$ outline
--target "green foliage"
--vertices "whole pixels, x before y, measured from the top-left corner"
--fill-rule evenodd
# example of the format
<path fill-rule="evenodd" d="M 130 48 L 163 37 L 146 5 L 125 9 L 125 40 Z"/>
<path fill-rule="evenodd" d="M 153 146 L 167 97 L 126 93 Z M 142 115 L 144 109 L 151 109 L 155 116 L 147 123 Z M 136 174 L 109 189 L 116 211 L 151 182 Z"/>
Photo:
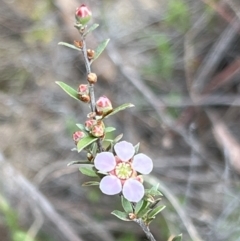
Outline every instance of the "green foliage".
<path fill-rule="evenodd" d="M 98 24 L 94 23 L 96 24 L 94 24 L 89 28 L 88 29 L 88 30 L 82 35 L 85 36 L 94 30 L 100 25 Z"/>
<path fill-rule="evenodd" d="M 179 234 L 181 235 L 176 236 L 171 240 L 173 241 L 181 241 L 182 239 L 182 234 Z"/>
<path fill-rule="evenodd" d="M 130 220 L 127 213 L 121 211 L 115 210 L 112 212 L 110 213 L 112 214 L 118 218 L 124 221 L 133 221 L 131 220 Z"/>
<path fill-rule="evenodd" d="M 140 200 L 135 206 L 134 211 L 135 214 L 139 214 L 138 213 L 141 209 L 144 203 L 144 200 Z"/>
<path fill-rule="evenodd" d="M 160 205 L 158 206 L 151 211 L 148 216 L 148 218 L 155 218 L 155 216 L 163 210 L 166 206 Z"/>
<path fill-rule="evenodd" d="M 68 95 L 77 100 L 79 100 L 78 97 L 78 92 L 74 89 L 68 85 L 63 82 L 56 81 L 55 83 L 59 85 Z"/>
<path fill-rule="evenodd" d="M 74 45 L 66 43 L 67 42 L 59 42 L 58 45 L 62 45 L 73 49 L 75 50 L 82 51 L 82 50 Z"/>
<path fill-rule="evenodd" d="M 95 169 L 94 171 L 93 166 L 92 164 L 88 164 L 88 166 L 80 167 L 79 170 L 81 173 L 87 176 L 94 177 L 98 177 L 98 174 L 97 176 Z"/>
<path fill-rule="evenodd" d="M 81 185 L 84 186 L 99 186 L 99 182 L 97 181 L 87 181 L 89 182 L 85 182 Z"/>
<path fill-rule="evenodd" d="M 122 196 L 121 195 L 121 200 L 122 206 L 124 210 L 127 214 L 132 213 L 133 213 L 133 208 L 131 202 L 130 202 Z"/>
<path fill-rule="evenodd" d="M 85 148 L 87 147 L 94 142 L 96 142 L 98 138 L 96 138 L 91 136 L 87 136 L 85 137 L 78 142 L 77 147 L 78 152 L 80 152 Z"/>
<path fill-rule="evenodd" d="M 12 237 L 12 241 L 33 241 L 36 239 L 31 238 L 26 232 L 22 231 L 17 231 L 15 232 L 14 232 Z"/>
<path fill-rule="evenodd" d="M 118 237 L 116 241 L 136 241 L 139 239 L 136 239 L 135 235 L 132 233 L 122 233 L 120 237 Z"/>
<path fill-rule="evenodd" d="M 16 213 L 12 210 L 10 206 L 4 198 L 4 197 L 0 195 L 0 212 L 3 213 L 5 220 L 5 222 L 11 233 L 11 241 L 35 241 L 35 239 L 31 238 L 28 233 L 20 229 L 18 223 L 18 218 Z"/>
<path fill-rule="evenodd" d="M 124 109 L 134 107 L 134 105 L 130 103 L 126 103 L 122 105 L 117 107 L 118 108 L 116 108 L 111 112 L 104 117 L 104 118 L 108 118 L 108 117 L 113 115 L 119 112 L 119 111 L 126 110 Z"/>
<path fill-rule="evenodd" d="M 109 133 L 115 131 L 117 129 L 113 127 L 106 127 L 105 129 L 105 133 Z"/>
<path fill-rule="evenodd" d="M 107 46 L 107 45 L 110 40 L 111 39 L 107 39 L 103 41 L 98 45 L 98 46 L 95 51 L 95 53 L 93 61 L 95 61 L 101 54 Z"/>
<path fill-rule="evenodd" d="M 175 57 L 170 41 L 166 35 L 160 34 L 162 35 L 155 35 L 150 37 L 153 41 L 156 47 L 156 54 L 155 56 L 149 65 L 144 68 L 144 71 L 146 75 L 159 75 L 163 78 L 167 79 L 171 77 L 174 65 L 174 61 Z"/>
<path fill-rule="evenodd" d="M 163 196 L 163 194 L 158 190 L 159 186 L 159 184 L 158 184 L 155 186 L 151 187 L 151 189 L 145 189 L 145 193 L 146 195 L 157 196 Z"/>
<path fill-rule="evenodd" d="M 85 126 L 82 124 L 76 124 L 76 125 L 81 131 L 85 131 Z"/>
<path fill-rule="evenodd" d="M 165 22 L 171 26 L 172 26 L 183 32 L 185 32 L 188 28 L 190 24 L 190 11 L 189 11 L 187 3 L 186 3 L 182 0 L 169 0 L 168 2 L 168 6 L 167 15 L 165 21 Z"/>
<path fill-rule="evenodd" d="M 67 166 L 70 166 L 76 164 L 89 164 L 89 161 L 84 160 L 80 161 L 79 160 L 77 161 L 72 161 L 67 164 Z"/>
<path fill-rule="evenodd" d="M 136 155 L 139 151 L 140 143 L 139 143 L 134 146 L 135 152 Z"/>

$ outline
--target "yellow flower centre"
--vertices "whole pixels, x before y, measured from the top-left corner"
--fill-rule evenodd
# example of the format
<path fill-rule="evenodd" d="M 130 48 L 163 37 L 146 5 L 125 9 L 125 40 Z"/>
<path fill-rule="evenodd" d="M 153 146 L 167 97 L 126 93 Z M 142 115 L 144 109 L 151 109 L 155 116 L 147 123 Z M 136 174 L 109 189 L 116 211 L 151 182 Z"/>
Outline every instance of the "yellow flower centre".
<path fill-rule="evenodd" d="M 133 172 L 132 168 L 130 164 L 130 163 L 123 162 L 119 162 L 116 167 L 115 170 L 116 176 L 120 179 L 127 179 L 131 177 Z"/>

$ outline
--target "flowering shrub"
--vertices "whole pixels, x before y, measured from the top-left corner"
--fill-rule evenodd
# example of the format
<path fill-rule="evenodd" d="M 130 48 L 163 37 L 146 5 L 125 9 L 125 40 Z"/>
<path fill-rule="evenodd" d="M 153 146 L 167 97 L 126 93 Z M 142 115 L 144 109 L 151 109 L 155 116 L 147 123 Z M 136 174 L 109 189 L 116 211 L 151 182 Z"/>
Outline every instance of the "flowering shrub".
<path fill-rule="evenodd" d="M 80 84 L 77 90 L 62 82 L 56 82 L 63 90 L 73 98 L 77 100 L 90 105 L 90 112 L 86 116 L 86 120 L 84 124 L 76 124 L 79 130 L 73 133 L 73 140 L 76 146 L 75 150 L 79 152 L 85 151 L 87 161 L 82 162 L 78 161 L 69 163 L 69 165 L 76 164 L 80 164 L 80 172 L 85 175 L 99 179 L 99 181 L 90 181 L 82 185 L 86 186 L 97 185 L 104 194 L 111 195 L 120 194 L 121 200 L 124 211 L 115 210 L 111 213 L 123 221 L 133 221 L 139 224 L 149 240 L 153 241 L 155 240 L 149 229 L 149 225 L 155 218 L 165 207 L 158 204 L 162 195 L 157 185 L 146 190 L 143 185 L 144 180 L 142 175 L 149 174 L 153 168 L 153 163 L 151 158 L 142 153 L 138 153 L 139 147 L 139 143 L 135 146 L 127 141 L 120 141 L 123 135 L 119 135 L 112 139 L 106 139 L 106 134 L 117 130 L 113 127 L 106 127 L 103 120 L 127 108 L 135 106 L 129 102 L 113 109 L 112 104 L 108 97 L 103 95 L 96 102 L 94 89 L 97 82 L 97 75 L 91 72 L 91 65 L 100 55 L 107 46 L 109 39 L 102 41 L 95 50 L 86 48 L 86 36 L 99 26 L 95 24 L 88 28 L 86 24 L 90 21 L 92 14 L 90 10 L 84 4 L 76 9 L 75 15 L 76 21 L 75 26 L 80 35 L 80 40 L 75 40 L 74 45 L 62 42 L 59 44 L 82 52 L 86 68 L 87 74 L 86 83 Z M 181 241 L 181 234 L 172 239 L 172 241 Z"/>

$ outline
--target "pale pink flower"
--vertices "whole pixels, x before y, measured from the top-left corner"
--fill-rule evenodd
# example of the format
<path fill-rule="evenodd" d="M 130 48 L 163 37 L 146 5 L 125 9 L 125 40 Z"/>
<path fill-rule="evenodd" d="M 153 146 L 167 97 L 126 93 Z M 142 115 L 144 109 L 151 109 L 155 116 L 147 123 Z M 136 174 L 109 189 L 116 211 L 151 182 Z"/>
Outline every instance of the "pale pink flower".
<path fill-rule="evenodd" d="M 114 146 L 116 157 L 110 152 L 104 152 L 100 153 L 95 157 L 94 164 L 96 168 L 101 172 L 108 174 L 103 177 L 100 183 L 100 190 L 104 193 L 108 195 L 113 195 L 117 194 L 121 192 L 125 198 L 131 202 L 138 202 L 143 198 L 144 194 L 144 189 L 141 176 L 138 175 L 138 173 L 143 174 L 148 174 L 152 171 L 153 165 L 151 158 L 146 155 L 141 153 L 134 155 L 135 151 L 134 146 L 130 143 L 125 141 L 121 141 Z"/>

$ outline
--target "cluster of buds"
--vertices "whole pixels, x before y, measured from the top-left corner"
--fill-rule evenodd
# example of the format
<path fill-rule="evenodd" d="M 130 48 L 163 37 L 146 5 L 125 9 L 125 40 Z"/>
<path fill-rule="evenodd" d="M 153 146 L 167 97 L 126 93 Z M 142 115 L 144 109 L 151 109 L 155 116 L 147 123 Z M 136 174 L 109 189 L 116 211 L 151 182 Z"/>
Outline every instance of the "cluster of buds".
<path fill-rule="evenodd" d="M 97 137 L 103 137 L 105 132 L 105 127 L 103 121 L 99 120 L 92 119 L 88 119 L 85 123 L 85 128 L 92 136 Z"/>

